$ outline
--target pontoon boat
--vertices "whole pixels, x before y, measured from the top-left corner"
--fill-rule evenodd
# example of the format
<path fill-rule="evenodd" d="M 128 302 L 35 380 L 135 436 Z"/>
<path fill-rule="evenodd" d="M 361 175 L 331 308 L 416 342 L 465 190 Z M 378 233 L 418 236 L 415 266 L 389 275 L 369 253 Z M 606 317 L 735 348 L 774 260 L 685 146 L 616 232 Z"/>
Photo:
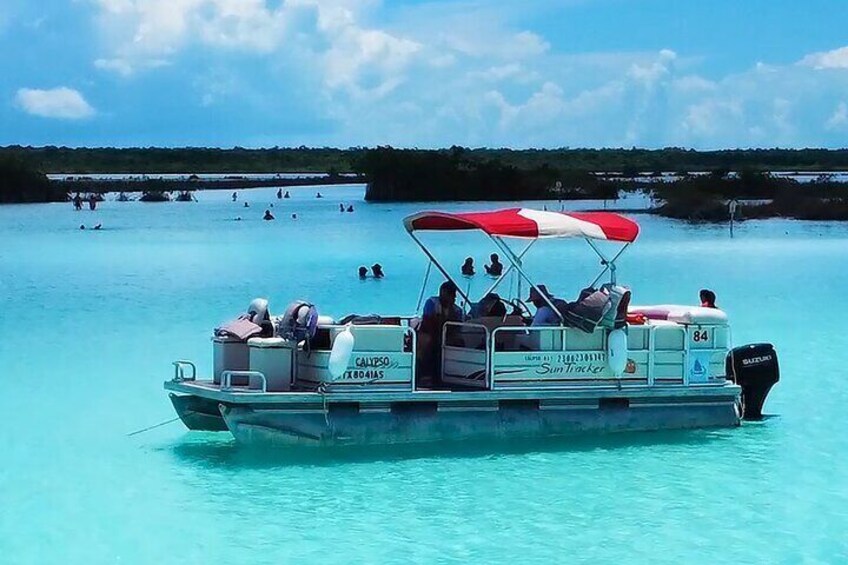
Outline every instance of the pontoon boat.
<path fill-rule="evenodd" d="M 419 349 L 418 316 L 351 316 L 338 320 L 317 316 L 314 306 L 296 302 L 282 318 L 271 318 L 263 301 L 256 302 L 238 328 L 221 329 L 213 338 L 214 371 L 212 377 L 202 381 L 191 361 L 176 361 L 174 378 L 164 383 L 178 414 L 189 430 L 230 431 L 238 442 L 276 441 L 291 444 L 383 444 L 491 438 L 544 438 L 582 433 L 738 426 L 743 418 L 758 417 L 770 387 L 778 380 L 777 355 L 768 343 L 732 349 L 726 313 L 712 308 L 669 305 L 641 307 L 629 305 L 630 291 L 616 282 L 616 260 L 638 237 L 639 227 L 634 221 L 614 213 L 562 213 L 524 209 L 509 209 L 491 212 L 461 213 L 422 212 L 404 219 L 406 230 L 429 258 L 427 277 L 434 267 L 447 280 L 454 279 L 419 237 L 420 232 L 476 230 L 488 236 L 509 264 L 481 296 L 501 301 L 505 308 L 496 316 L 475 308 L 478 303 L 457 283 L 465 319 L 443 323 L 440 335 L 427 337 L 438 346 Z M 575 304 L 555 304 L 524 271 L 521 261 L 536 241 L 543 238 L 583 239 L 600 258 L 602 271 Z M 521 288 L 536 290 L 559 317 L 558 325 L 532 326 L 529 308 L 522 300 Z M 435 375 L 425 375 L 422 367 L 437 367 Z"/>

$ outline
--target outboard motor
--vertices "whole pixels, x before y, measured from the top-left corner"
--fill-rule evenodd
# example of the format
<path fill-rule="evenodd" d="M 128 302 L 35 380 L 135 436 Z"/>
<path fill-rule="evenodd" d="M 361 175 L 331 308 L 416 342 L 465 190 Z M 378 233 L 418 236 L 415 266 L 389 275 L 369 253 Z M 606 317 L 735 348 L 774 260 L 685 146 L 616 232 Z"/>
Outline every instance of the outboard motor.
<path fill-rule="evenodd" d="M 773 385 L 779 381 L 779 368 L 777 354 L 772 344 L 761 343 L 747 345 L 735 348 L 728 353 L 726 360 L 726 376 L 741 387 L 744 407 L 743 417 L 748 420 L 762 419 L 762 408 L 767 396 Z"/>

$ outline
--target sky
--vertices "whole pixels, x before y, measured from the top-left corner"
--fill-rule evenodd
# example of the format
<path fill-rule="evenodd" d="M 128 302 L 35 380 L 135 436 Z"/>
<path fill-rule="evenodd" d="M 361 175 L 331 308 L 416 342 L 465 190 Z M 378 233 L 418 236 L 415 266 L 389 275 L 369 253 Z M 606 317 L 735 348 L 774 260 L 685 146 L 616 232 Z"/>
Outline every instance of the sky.
<path fill-rule="evenodd" d="M 698 149 L 765 147 L 848 147 L 848 0 L 299 0 L 0 0 L 0 145 L 273 147 L 282 146 L 517 147 L 688 147 Z"/>

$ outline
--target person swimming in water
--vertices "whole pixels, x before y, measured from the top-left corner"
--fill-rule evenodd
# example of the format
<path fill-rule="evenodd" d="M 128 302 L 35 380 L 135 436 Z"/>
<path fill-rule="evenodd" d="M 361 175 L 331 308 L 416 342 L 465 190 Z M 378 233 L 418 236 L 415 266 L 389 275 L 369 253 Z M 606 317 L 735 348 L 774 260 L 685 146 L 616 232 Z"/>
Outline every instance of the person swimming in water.
<path fill-rule="evenodd" d="M 266 209 L 264 213 L 263 220 L 267 221 L 274 220 L 276 219 L 269 209 Z"/>
<path fill-rule="evenodd" d="M 354 208 L 353 205 L 349 205 L 347 208 L 347 212 L 354 212 Z"/>
<path fill-rule="evenodd" d="M 287 199 L 290 198 L 290 195 L 288 191 L 286 191 L 283 198 Z"/>
<path fill-rule="evenodd" d="M 93 227 L 93 230 L 101 230 L 102 226 L 102 225 L 100 222 Z"/>
<path fill-rule="evenodd" d="M 368 269 L 364 266 L 360 266 L 358 270 L 358 275 L 361 280 L 363 280 L 367 278 L 368 274 Z"/>
<path fill-rule="evenodd" d="M 371 268 L 372 272 L 374 278 L 382 278 L 384 277 L 384 273 L 382 269 L 382 267 L 379 263 L 375 263 Z"/>
<path fill-rule="evenodd" d="M 461 268 L 461 272 L 463 276 L 475 276 L 475 270 L 473 262 L 473 258 L 467 257 Z"/>
<path fill-rule="evenodd" d="M 485 265 L 485 270 L 488 275 L 497 277 L 501 275 L 503 271 L 503 264 L 499 260 L 499 256 L 494 253 L 490 255 L 491 265 Z"/>
<path fill-rule="evenodd" d="M 292 219 L 295 220 L 297 219 L 297 214 L 295 213 L 294 212 L 291 216 Z"/>
<path fill-rule="evenodd" d="M 249 204 L 246 200 L 243 205 L 243 207 L 248 208 L 249 206 Z"/>
<path fill-rule="evenodd" d="M 319 192 L 316 193 L 316 198 L 323 198 L 322 194 Z"/>

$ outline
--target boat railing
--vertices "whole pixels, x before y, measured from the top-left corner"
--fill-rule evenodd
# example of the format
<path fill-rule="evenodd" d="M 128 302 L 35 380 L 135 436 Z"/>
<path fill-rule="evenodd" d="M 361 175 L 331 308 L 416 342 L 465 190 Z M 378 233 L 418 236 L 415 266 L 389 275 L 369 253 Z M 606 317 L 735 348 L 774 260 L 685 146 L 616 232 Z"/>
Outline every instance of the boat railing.
<path fill-rule="evenodd" d="M 440 369 L 443 383 L 452 384 L 488 389 L 492 387 L 491 379 L 492 373 L 491 357 L 488 352 L 491 339 L 491 333 L 488 327 L 480 323 L 468 322 L 447 322 L 443 325 L 441 338 L 442 350 Z M 476 369 L 467 374 L 471 377 L 455 374 L 447 370 L 448 365 L 452 360 L 452 353 L 463 355 L 462 364 Z M 473 347 L 469 347 L 465 340 L 469 335 L 482 334 L 481 337 Z"/>
<path fill-rule="evenodd" d="M 186 360 L 177 360 L 172 363 L 174 367 L 175 374 L 174 375 L 173 382 L 179 382 L 189 380 L 193 381 L 196 380 L 197 372 L 196 366 L 193 362 Z M 185 377 L 185 368 L 187 367 L 191 369 L 191 373 L 190 377 Z"/>
<path fill-rule="evenodd" d="M 489 328 L 481 324 L 450 322 L 445 324 L 442 336 L 442 375 L 446 383 L 488 389 L 522 386 L 572 386 L 576 384 L 644 385 L 648 386 L 678 384 L 685 386 L 716 383 L 724 380 L 724 358 L 730 347 L 730 328 L 725 325 L 695 325 L 673 324 L 628 326 L 627 365 L 624 374 L 616 376 L 609 365 L 609 330 L 601 327 L 590 333 L 572 327 L 554 326 L 505 326 Z"/>
<path fill-rule="evenodd" d="M 259 380 L 260 384 L 260 388 L 259 391 L 263 393 L 267 392 L 267 380 L 264 374 L 258 371 L 244 371 L 226 370 L 221 375 L 221 391 L 231 391 L 233 388 L 232 381 L 233 377 L 248 378 L 248 383 L 247 388 L 251 391 L 251 379 L 255 378 Z"/>
<path fill-rule="evenodd" d="M 329 341 L 322 349 L 298 350 L 295 384 L 306 389 L 322 386 L 326 389 L 343 390 L 365 387 L 382 390 L 415 390 L 416 368 L 417 335 L 413 328 L 405 324 L 374 324 L 352 325 L 348 327 L 355 337 L 348 368 L 343 375 L 333 377 L 329 371 L 329 359 L 336 339 L 348 326 L 329 324 L 318 327 L 329 332 Z"/>

